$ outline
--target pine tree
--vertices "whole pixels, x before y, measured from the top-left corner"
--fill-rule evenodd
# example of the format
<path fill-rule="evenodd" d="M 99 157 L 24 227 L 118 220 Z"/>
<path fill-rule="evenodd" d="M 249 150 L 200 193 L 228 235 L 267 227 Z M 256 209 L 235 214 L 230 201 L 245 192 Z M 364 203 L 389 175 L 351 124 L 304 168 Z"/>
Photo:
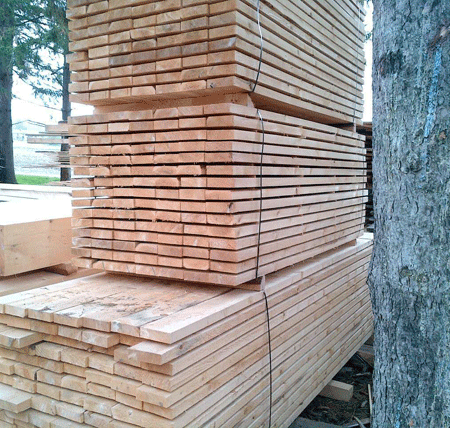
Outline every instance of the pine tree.
<path fill-rule="evenodd" d="M 65 18 L 65 0 L 0 0 L 0 7 L 0 154 L 0 182 L 7 183 L 15 183 L 11 110 L 13 76 L 31 83 L 36 94 L 46 95 L 52 97 L 62 95 L 63 72 L 59 67 L 55 67 L 54 57 L 61 54 L 66 54 L 68 49 L 67 28 L 67 22 Z"/>

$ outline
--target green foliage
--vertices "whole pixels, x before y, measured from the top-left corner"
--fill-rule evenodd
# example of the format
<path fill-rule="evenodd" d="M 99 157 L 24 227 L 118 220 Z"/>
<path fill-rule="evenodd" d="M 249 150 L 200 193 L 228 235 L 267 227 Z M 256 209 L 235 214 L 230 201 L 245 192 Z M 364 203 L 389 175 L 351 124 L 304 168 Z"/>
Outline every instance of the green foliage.
<path fill-rule="evenodd" d="M 43 96 L 48 95 L 54 98 L 61 95 L 66 99 L 68 78 L 62 79 L 64 63 L 62 54 L 68 53 L 68 25 L 65 15 L 65 0 L 0 0 L 0 182 L 15 183 L 13 152 L 11 105 L 13 81 L 13 75 L 30 84 L 34 90 L 35 94 Z M 64 79 L 65 90 L 61 86 Z"/>
<path fill-rule="evenodd" d="M 60 180 L 56 177 L 42 176 L 20 175 L 16 175 L 17 182 L 18 184 L 27 185 L 43 185 L 47 184 L 51 182 L 56 182 Z"/>
<path fill-rule="evenodd" d="M 65 14 L 66 0 L 0 0 L 0 57 L 7 58 L 16 76 L 31 85 L 36 95 L 61 96 L 63 56 L 68 50 L 68 28 Z"/>

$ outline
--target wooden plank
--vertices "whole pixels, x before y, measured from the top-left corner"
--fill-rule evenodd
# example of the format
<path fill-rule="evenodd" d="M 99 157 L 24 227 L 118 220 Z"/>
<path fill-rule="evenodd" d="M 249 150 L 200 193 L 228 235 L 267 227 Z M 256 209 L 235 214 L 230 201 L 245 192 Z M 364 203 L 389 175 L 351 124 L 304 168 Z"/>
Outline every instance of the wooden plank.
<path fill-rule="evenodd" d="M 138 355 L 140 361 L 156 364 L 163 364 L 175 358 L 202 344 L 206 339 L 211 340 L 212 330 L 219 335 L 222 330 L 218 327 L 223 325 L 227 329 L 240 322 L 241 319 L 250 319 L 251 314 L 255 314 L 261 312 L 262 300 L 261 301 L 249 306 L 245 310 L 241 310 L 234 315 L 228 317 L 222 321 L 215 323 L 206 329 L 201 330 L 198 334 L 189 336 L 189 343 L 186 337 L 181 344 L 176 343 L 171 346 L 163 345 L 152 342 L 143 342 L 135 346 L 131 347 L 129 351 Z M 305 279 L 300 272 L 312 272 L 315 276 L 314 270 L 320 269 L 323 265 L 316 262 L 314 263 L 304 263 L 301 269 L 297 268 L 291 268 L 284 272 L 278 274 L 272 279 L 270 275 L 266 281 L 266 292 L 270 305 L 272 306 L 281 300 L 285 299 L 301 287 L 301 283 L 295 282 L 296 274 L 298 272 L 296 281 L 301 280 L 304 282 L 313 283 L 317 280 L 307 274 Z M 333 271 L 338 271 L 347 266 L 351 259 L 346 258 L 342 261 L 339 261 L 337 265 L 333 265 Z M 330 273 L 330 269 L 321 269 L 319 278 L 325 277 Z M 277 292 L 281 288 L 283 293 L 278 293 L 276 298 L 271 297 L 273 293 Z M 360 255 L 369 254 L 361 246 Z M 338 254 L 347 254 L 349 253 L 340 251 Z M 285 283 L 286 277 L 291 282 Z"/>
<path fill-rule="evenodd" d="M 131 89 L 129 81 L 139 84 L 139 79 L 111 78 L 97 85 L 98 91 L 84 99 L 89 103 L 107 103 L 114 99 L 121 102 L 132 96 L 147 97 L 156 94 L 159 98 L 170 97 L 173 91 L 185 91 L 186 95 L 194 96 L 193 90 L 207 92 L 208 79 L 187 81 L 167 84 L 170 79 L 184 79 L 182 73 L 171 71 L 166 65 L 181 64 L 180 56 L 195 53 L 205 55 L 213 48 L 216 35 L 211 31 L 226 25 L 238 24 L 246 28 L 250 25 L 253 38 L 259 36 L 256 24 L 256 9 L 254 4 L 237 1 L 212 4 L 208 10 L 204 3 L 193 6 L 184 6 L 170 12 L 157 14 L 144 5 L 134 8 L 121 9 L 125 19 L 118 25 L 107 24 L 120 10 L 103 12 L 88 18 L 86 6 L 70 11 L 72 35 L 71 51 L 80 51 L 80 55 L 72 57 L 72 69 L 84 69 L 83 62 L 93 69 L 116 66 L 128 74 L 136 62 L 147 61 L 157 65 L 167 61 L 163 67 L 153 69 L 166 74 L 146 82 L 146 87 Z M 271 43 L 286 40 L 284 47 L 291 45 L 304 52 L 330 67 L 341 67 L 340 74 L 347 73 L 350 80 L 360 79 L 362 64 L 362 39 L 357 30 L 352 37 L 347 36 L 350 28 L 342 29 L 342 17 L 339 12 L 327 13 L 323 9 L 317 14 L 307 6 L 300 7 L 292 2 L 271 7 L 270 13 L 266 12 L 265 5 L 261 5 L 261 21 L 265 37 Z M 205 60 L 199 55 L 197 60 L 187 59 L 184 64 L 199 65 Z M 232 67 L 226 65 L 220 73 L 227 75 L 233 74 Z M 131 21 L 130 11 L 142 9 L 141 14 Z M 245 83 L 234 79 L 237 84 L 234 91 L 245 89 Z M 257 42 L 250 48 L 257 61 Z M 87 61 L 81 53 L 88 50 L 92 61 Z M 159 36 L 158 43 L 148 43 L 154 35 Z M 263 57 L 264 64 L 270 64 L 275 59 Z M 302 102 L 293 101 L 293 96 L 289 102 L 302 107 Z M 326 117 L 332 111 L 324 109 L 321 113 Z M 90 31 L 80 30 L 91 22 Z M 159 80 L 164 85 L 148 86 Z M 134 30 L 134 37 L 141 40 L 132 42 L 131 34 Z M 313 88 L 306 79 L 304 88 Z M 243 78 L 249 78 L 247 71 L 243 70 Z M 83 90 L 81 85 L 72 89 L 76 91 Z M 333 32 L 328 29 L 330 20 L 333 26 Z M 262 85 L 266 73 L 263 66 Z M 269 39 L 274 28 L 276 36 Z M 217 68 L 209 70 L 218 73 Z M 215 79 L 210 73 L 210 81 Z M 122 85 L 123 89 L 113 89 Z M 288 97 L 293 91 L 287 91 Z M 131 26 L 137 29 L 130 31 Z M 312 109 L 305 104 L 304 108 Z M 144 32 L 141 27 L 147 27 Z M 205 46 L 202 51 L 202 41 Z M 111 57 L 101 57 L 106 54 Z M 220 85 L 218 80 L 214 85 Z M 247 84 L 247 91 L 251 89 Z"/>
<path fill-rule="evenodd" d="M 2 324 L 0 334 L 0 344 L 5 347 L 22 348 L 27 347 L 42 340 L 43 336 L 39 333 L 31 332 L 26 330 L 14 328 L 10 328 Z"/>
<path fill-rule="evenodd" d="M 321 396 L 341 401 L 350 401 L 353 395 L 353 385 L 346 384 L 338 381 L 333 380 L 329 382 L 319 394 Z"/>
<path fill-rule="evenodd" d="M 283 268 L 282 260 L 289 252 L 296 255 L 283 263 L 299 262 L 316 247 L 340 238 L 350 240 L 351 227 L 360 227 L 359 222 L 345 225 L 343 221 L 356 221 L 365 199 L 320 204 L 316 198 L 314 205 L 297 208 L 284 208 L 282 197 L 299 197 L 299 193 L 308 194 L 341 191 L 361 190 L 365 181 L 365 153 L 360 140 L 354 133 L 265 111 L 265 156 L 280 158 L 277 166 L 260 166 L 261 136 L 253 130 L 261 125 L 256 110 L 239 104 L 220 104 L 165 108 L 141 112 L 143 137 L 130 137 L 125 133 L 135 127 L 129 112 L 107 112 L 97 117 L 78 119 L 72 126 L 76 132 L 98 132 L 95 137 L 103 135 L 106 124 L 120 134 L 109 134 L 108 144 L 119 136 L 118 144 L 92 158 L 80 156 L 78 160 L 81 169 L 99 177 L 93 184 L 93 193 L 77 201 L 74 206 L 93 207 L 85 222 L 77 220 L 82 228 L 75 231 L 81 249 L 79 253 L 94 260 L 84 259 L 81 263 L 106 269 L 147 275 L 171 277 L 187 280 L 235 285 L 252 279 L 251 271 L 256 265 L 256 237 L 260 215 L 258 211 L 262 206 L 261 270 Z M 207 127 L 206 144 L 198 146 L 198 141 L 188 149 L 198 151 L 200 156 L 193 158 L 194 152 L 180 151 L 180 129 L 201 129 Z M 132 154 L 135 143 L 139 154 L 141 140 L 148 138 L 147 132 L 157 130 L 159 136 L 164 127 L 170 132 L 150 150 L 153 154 L 140 157 Z M 254 165 L 245 165 L 238 157 L 222 160 L 233 164 L 217 164 L 217 152 L 223 150 L 237 153 L 250 152 L 255 156 Z M 230 200 L 251 199 L 254 207 L 251 212 L 237 216 L 229 212 Z M 259 201 L 261 179 L 263 199 L 277 199 L 279 205 L 268 211 Z M 148 236 L 156 246 L 152 249 L 138 243 L 140 232 L 154 233 Z M 208 207 L 216 207 L 223 198 L 224 215 L 208 215 Z M 299 234 L 300 220 L 304 224 L 313 218 L 318 222 L 304 227 L 297 241 L 287 236 Z M 305 161 L 304 167 L 292 168 L 288 160 L 294 157 Z M 313 158 L 323 162 L 323 168 L 311 166 Z M 115 219 L 111 220 L 111 208 L 119 209 Z M 338 219 L 338 223 L 325 220 L 325 215 Z M 201 152 L 207 148 L 211 156 L 203 158 Z M 304 256 L 300 255 L 300 239 L 303 243 Z M 229 253 L 230 244 L 240 251 Z M 131 209 L 134 222 L 128 221 Z M 127 242 L 113 244 L 113 239 Z M 333 236 L 331 227 L 338 227 Z M 324 230 L 319 240 L 319 229 Z M 346 218 L 352 212 L 356 217 Z M 120 221 L 123 212 L 127 217 Z"/>
<path fill-rule="evenodd" d="M 207 407 L 212 408 L 211 404 L 213 404 L 215 398 L 217 401 L 217 397 L 220 393 L 224 394 L 222 393 L 225 391 L 218 389 L 215 394 L 211 394 L 205 401 L 204 405 L 205 405 L 207 401 L 210 405 Z M 265 386 L 268 390 L 268 380 L 267 375 L 268 369 L 268 365 L 266 364 L 264 370 L 260 370 L 260 374 L 264 375 L 263 376 L 264 381 L 258 385 L 261 385 L 258 387 Z M 248 381 L 246 386 L 246 382 L 243 382 L 240 386 L 239 384 L 239 389 L 236 391 L 238 396 L 240 390 L 242 393 L 244 389 L 244 391 L 252 384 Z M 287 370 L 288 374 L 286 374 L 286 376 L 279 376 L 275 382 L 275 388 L 281 381 L 282 383 L 283 379 L 286 380 L 288 375 L 292 374 L 291 373 L 291 370 Z M 206 422 L 209 418 L 210 420 L 210 412 L 206 412 L 206 415 L 202 415 L 203 419 L 203 422 Z M 189 426 L 195 426 L 195 424 L 200 424 L 201 422 L 200 423 L 198 416 L 198 412 L 196 416 L 198 418 L 194 420 L 191 425 L 186 425 Z M 305 367 L 305 360 L 307 359 L 307 355 L 305 357 L 301 359 L 301 361 L 305 370 L 309 368 L 307 364 Z M 248 380 L 252 379 L 250 374 L 251 372 L 251 369 L 249 374 L 247 370 L 247 378 Z M 331 341 L 331 345 L 336 344 L 338 339 L 335 339 Z M 345 334 L 346 330 L 344 328 L 340 333 L 341 336 Z M 190 415 L 186 414 L 186 416 L 184 416 L 184 421 L 189 418 Z M 299 367 L 298 364 L 294 364 L 294 367 L 298 370 Z M 323 358 L 322 356 L 322 361 L 320 359 L 315 361 L 319 362 L 322 362 L 323 362 Z M 285 363 L 286 367 L 289 363 L 288 359 Z M 295 381 L 293 378 L 291 381 L 293 384 Z M 268 409 L 266 408 L 268 407 L 264 406 L 264 410 Z M 258 389 L 254 388 L 255 391 L 258 391 Z M 298 356 L 296 356 L 297 361 L 298 360 Z M 267 413 L 266 412 L 265 417 L 267 417 Z M 339 338 L 339 334 L 337 337 Z M 248 384 L 249 382 L 250 384 L 249 386 Z M 310 369 L 314 370 L 313 368 Z M 303 372 L 303 370 L 300 371 Z M 337 331 L 336 334 L 337 336 Z M 265 403 L 267 402 L 266 400 Z M 193 413 L 192 411 L 191 414 Z"/>
<path fill-rule="evenodd" d="M 263 321 L 258 329 L 249 329 L 254 337 L 258 330 L 259 337 L 257 339 L 240 348 L 235 347 L 230 356 L 222 357 L 218 351 L 205 359 L 206 366 L 202 375 L 206 382 L 222 371 L 226 369 L 245 357 L 252 356 L 251 359 L 259 353 L 262 357 L 267 354 L 267 350 L 266 346 L 267 340 L 264 330 L 264 323 Z M 155 389 L 149 387 L 141 388 L 142 391 L 145 391 L 146 399 L 142 398 L 144 402 L 156 404 L 159 403 L 168 403 L 163 407 L 168 407 L 183 397 L 180 394 L 186 395 L 191 393 L 200 386 L 198 376 L 193 375 L 191 381 L 173 390 L 171 394 L 166 393 L 163 395 Z M 248 335 L 244 335 L 240 341 L 244 344 Z M 304 335 L 310 331 L 310 326 L 301 334 Z M 273 332 L 277 335 L 282 330 L 279 328 Z M 273 343 L 277 346 L 281 342 L 279 339 Z M 211 363 L 214 359 L 221 364 L 217 364 Z M 303 322 L 307 322 L 309 317 L 306 317 Z M 346 296 L 342 296 L 339 301 L 340 301 Z M 190 373 L 194 368 L 189 368 Z M 284 324 L 281 328 L 287 328 Z M 153 398 L 149 395 L 153 393 Z M 152 399 L 156 402 L 148 401 Z M 316 313 L 314 316 L 319 317 Z M 330 311 L 329 315 L 333 314 Z M 250 348 L 250 343 L 253 345 Z M 174 377 L 172 380 L 175 381 Z"/>
<path fill-rule="evenodd" d="M 31 395 L 25 392 L 19 391 L 13 388 L 3 384 L 0 387 L 0 408 L 15 413 L 19 413 L 30 408 L 31 406 Z"/>
<path fill-rule="evenodd" d="M 248 422 L 245 415 L 258 423 L 266 417 L 267 387 L 267 341 L 265 309 L 261 293 L 253 293 L 261 298 L 255 303 L 248 302 L 247 312 L 235 312 L 237 319 L 227 325 L 230 315 L 225 311 L 218 321 L 177 342 L 187 346 L 174 352 L 183 352 L 168 364 L 135 363 L 131 352 L 129 361 L 116 362 L 107 355 L 108 349 L 96 347 L 94 352 L 82 351 L 81 342 L 65 339 L 63 347 L 41 344 L 36 347 L 37 353 L 53 360 L 8 350 L 0 352 L 3 359 L 18 358 L 20 362 L 16 374 L 0 378 L 0 382 L 14 382 L 15 386 L 27 387 L 28 378 L 44 361 L 46 368 L 38 370 L 37 386 L 42 397 L 33 401 L 35 409 L 50 413 L 55 405 L 60 406 L 63 421 L 77 421 L 83 411 L 106 412 L 103 416 L 129 423 L 145 415 L 146 420 L 176 427 L 203 426 L 212 418 L 220 425 L 223 421 Z M 275 394 L 284 394 L 299 387 L 298 380 L 302 379 L 309 391 L 342 364 L 342 346 L 354 346 L 355 341 L 348 335 L 367 335 L 364 322 L 370 321 L 369 297 L 365 283 L 371 241 L 364 237 L 359 245 L 336 251 L 298 267 L 274 275 L 267 288 L 271 321 L 273 351 Z M 129 345 L 114 345 L 118 360 Z M 131 292 L 140 295 L 149 285 L 143 284 Z M 283 412 L 287 401 L 281 400 L 274 410 Z M 311 393 L 301 387 L 301 400 L 307 400 Z M 322 377 L 309 380 L 307 373 L 321 373 Z M 44 340 L 59 341 L 58 337 L 47 335 Z M 73 329 L 73 334 L 84 334 L 88 330 Z M 296 353 L 302 348 L 305 352 L 300 359 Z M 63 372 L 58 372 L 61 368 L 53 364 L 63 364 Z M 67 335 L 73 335 L 70 331 L 60 331 Z M 176 310 L 168 318 L 178 315 Z M 114 417 L 114 407 L 118 412 Z"/>
<path fill-rule="evenodd" d="M 0 298 L 0 307 L 1 313 L 5 313 L 5 305 L 12 304 L 15 302 L 22 302 L 28 299 L 35 300 L 37 296 L 41 297 L 47 293 L 58 292 L 72 288 L 76 284 L 89 282 L 93 279 L 95 280 L 98 276 L 98 274 L 88 278 L 72 278 L 67 281 L 62 281 L 50 282 L 50 284 L 44 286 L 37 289 L 32 289 L 24 291 L 9 295 L 5 295 Z"/>
<path fill-rule="evenodd" d="M 0 259 L 0 276 L 7 276 L 30 271 L 70 261 L 71 257 L 70 228 L 70 206 L 66 203 L 60 202 L 52 204 L 46 201 L 28 201 L 26 202 L 4 202 L 5 209 L 1 211 L 0 220 L 0 238 L 1 242 Z"/>
<path fill-rule="evenodd" d="M 170 331 L 174 333 L 177 331 L 178 339 L 172 336 L 171 342 L 178 340 L 193 332 L 192 328 L 196 325 L 192 323 L 189 332 L 184 333 L 183 326 L 190 319 L 191 315 L 190 311 L 194 311 L 194 309 L 186 309 L 184 313 L 180 313 L 175 317 L 171 317 L 170 322 L 171 324 L 166 320 L 157 321 L 150 323 L 146 326 L 141 328 L 141 337 L 149 338 L 149 339 L 161 341 L 165 338 L 162 334 L 167 335 Z M 261 300 L 261 296 L 256 293 L 235 290 L 223 296 L 228 299 L 232 296 L 230 295 L 235 295 L 241 300 L 246 299 L 245 304 L 253 303 Z M 267 290 L 274 287 L 269 281 L 266 285 Z M 230 314 L 231 307 L 227 309 L 227 313 Z M 301 270 L 305 268 L 304 264 L 299 270 Z M 215 322 L 206 320 L 202 322 L 207 321 L 210 323 Z M 238 310 L 243 307 L 239 306 L 236 310 Z M 180 325 L 180 319 L 183 324 Z M 230 300 L 228 300 L 228 304 L 230 304 Z M 169 338 L 167 336 L 166 343 Z M 206 315 L 208 313 L 202 312 Z M 200 316 L 201 314 L 196 315 Z"/>
<path fill-rule="evenodd" d="M 8 348 L 1 347 L 0 383 L 33 392 L 30 411 L 16 416 L 8 414 L 7 420 L 19 426 L 35 425 L 57 427 L 93 425 L 114 428 L 144 426 L 173 427 L 225 426 L 258 427 L 267 423 L 268 378 L 266 315 L 271 321 L 274 392 L 273 421 L 283 428 L 329 380 L 371 329 L 369 296 L 365 282 L 371 249 L 370 237 L 356 240 L 361 233 L 366 199 L 366 155 L 363 138 L 350 131 L 319 123 L 357 123 L 361 114 L 363 14 L 356 0 L 309 0 L 301 5 L 291 0 L 259 5 L 265 49 L 256 90 L 249 96 L 259 65 L 260 43 L 255 2 L 244 0 L 133 0 L 125 6 L 121 0 L 69 0 L 73 98 L 82 102 L 101 105 L 93 116 L 73 118 L 69 127 L 74 175 L 73 243 L 79 264 L 125 273 L 129 276 L 107 274 L 0 298 L 0 334 Z M 13 328 L 42 341 L 34 347 L 12 348 L 9 333 Z M 265 290 L 270 308 L 267 315 L 262 292 L 220 288 L 221 284 Z M 258 274 L 268 274 L 265 282 L 254 281 L 258 256 Z M 158 276 L 170 279 L 131 278 L 130 274 Z M 315 122 L 287 115 L 292 114 L 313 118 Z M 200 281 L 211 283 L 207 288 L 194 284 Z"/>

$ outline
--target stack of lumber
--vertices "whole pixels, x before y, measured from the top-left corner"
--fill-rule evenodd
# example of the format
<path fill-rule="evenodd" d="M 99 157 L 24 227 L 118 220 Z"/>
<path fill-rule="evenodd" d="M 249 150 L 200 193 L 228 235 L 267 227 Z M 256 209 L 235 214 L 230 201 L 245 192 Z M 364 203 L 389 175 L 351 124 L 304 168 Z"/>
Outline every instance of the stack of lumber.
<path fill-rule="evenodd" d="M 70 162 L 68 142 L 67 138 L 69 137 L 68 130 L 68 126 L 67 122 L 60 122 L 55 125 L 45 125 L 45 131 L 37 134 L 27 134 L 27 143 L 32 144 L 57 145 L 61 146 L 61 152 L 54 149 L 50 150 L 47 147 L 45 150 L 41 149 L 37 149 L 36 152 L 42 155 L 42 164 L 37 165 L 33 165 L 33 168 L 70 168 Z"/>
<path fill-rule="evenodd" d="M 240 427 L 267 427 L 288 427 L 298 414 L 331 379 L 347 360 L 372 333 L 372 323 L 368 290 L 365 283 L 371 252 L 371 237 L 367 236 L 350 245 L 268 276 L 265 290 L 267 302 L 262 292 L 131 277 L 103 273 L 0 298 L 0 409 L 0 420 L 6 421 L 4 426 L 65 428 L 86 426 L 115 428 Z M 268 345 L 268 317 L 270 321 L 270 351 Z"/>
<path fill-rule="evenodd" d="M 367 196 L 364 137 L 355 132 L 362 116 L 363 10 L 359 0 L 223 0 L 69 0 L 71 86 L 72 100 L 95 106 L 94 115 L 72 118 L 69 126 L 74 199 L 73 246 L 80 266 L 113 271 L 0 299 L 0 357 L 4 360 L 3 419 L 12 424 L 34 427 L 99 426 L 112 428 L 287 427 L 372 333 L 372 318 L 366 281 L 372 238 L 362 237 Z M 21 399 L 11 400 L 11 388 L 21 390 Z"/>
<path fill-rule="evenodd" d="M 365 37 L 363 27 L 364 11 L 359 0 L 311 0 L 305 1 L 229 0 L 223 1 L 209 0 L 69 0 L 67 16 L 69 20 L 71 54 L 68 59 L 72 73 L 71 93 L 73 101 L 94 105 L 116 104 L 159 99 L 196 97 L 205 95 L 254 91 L 252 97 L 260 108 L 276 105 L 278 109 L 330 123 L 359 122 L 362 116 L 362 91 L 364 60 L 363 46 Z"/>
<path fill-rule="evenodd" d="M 367 166 L 367 179 L 368 199 L 366 205 L 366 219 L 365 226 L 366 230 L 370 232 L 374 232 L 374 217 L 373 194 L 373 174 L 372 165 L 373 157 L 372 134 L 372 122 L 364 122 L 363 125 L 357 127 L 357 132 L 360 134 L 365 136 L 366 158 Z"/>
<path fill-rule="evenodd" d="M 55 125 L 45 125 L 45 131 L 37 134 L 27 134 L 27 144 L 58 144 L 67 143 L 64 139 L 69 136 L 68 130 L 68 126 L 67 122 L 60 122 Z"/>
<path fill-rule="evenodd" d="M 72 260 L 71 247 L 72 232 L 71 227 L 71 206 L 69 200 L 48 201 L 24 200 L 0 202 L 0 277 L 13 275 L 63 263 Z"/>
<path fill-rule="evenodd" d="M 228 102 L 226 103 L 114 112 L 72 118 L 71 133 L 79 135 L 71 139 L 74 174 L 83 177 L 74 181 L 74 214 L 76 252 L 81 266 L 193 281 L 236 286 L 355 240 L 363 231 L 366 196 L 365 183 L 366 179 L 364 138 L 357 133 L 297 118 Z"/>

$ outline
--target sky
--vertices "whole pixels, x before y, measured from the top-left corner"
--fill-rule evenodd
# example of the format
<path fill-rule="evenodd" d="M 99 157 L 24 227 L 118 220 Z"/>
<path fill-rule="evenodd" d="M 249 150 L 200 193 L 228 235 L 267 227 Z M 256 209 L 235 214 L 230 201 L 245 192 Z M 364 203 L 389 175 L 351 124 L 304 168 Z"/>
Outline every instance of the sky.
<path fill-rule="evenodd" d="M 12 108 L 13 124 L 26 119 L 47 124 L 56 123 L 61 120 L 60 102 L 52 105 L 44 106 L 44 102 L 39 98 L 35 98 L 30 87 L 21 81 L 15 81 L 13 91 L 15 98 L 12 103 Z M 372 57 L 372 42 L 368 41 L 365 45 L 366 66 L 364 82 L 364 110 L 363 121 L 371 121 L 372 117 L 372 94 L 371 87 Z M 89 114 L 93 111 L 92 107 L 79 104 L 72 103 L 72 116 Z M 365 24 L 366 31 L 372 31 L 372 3 L 365 6 L 368 11 Z"/>

